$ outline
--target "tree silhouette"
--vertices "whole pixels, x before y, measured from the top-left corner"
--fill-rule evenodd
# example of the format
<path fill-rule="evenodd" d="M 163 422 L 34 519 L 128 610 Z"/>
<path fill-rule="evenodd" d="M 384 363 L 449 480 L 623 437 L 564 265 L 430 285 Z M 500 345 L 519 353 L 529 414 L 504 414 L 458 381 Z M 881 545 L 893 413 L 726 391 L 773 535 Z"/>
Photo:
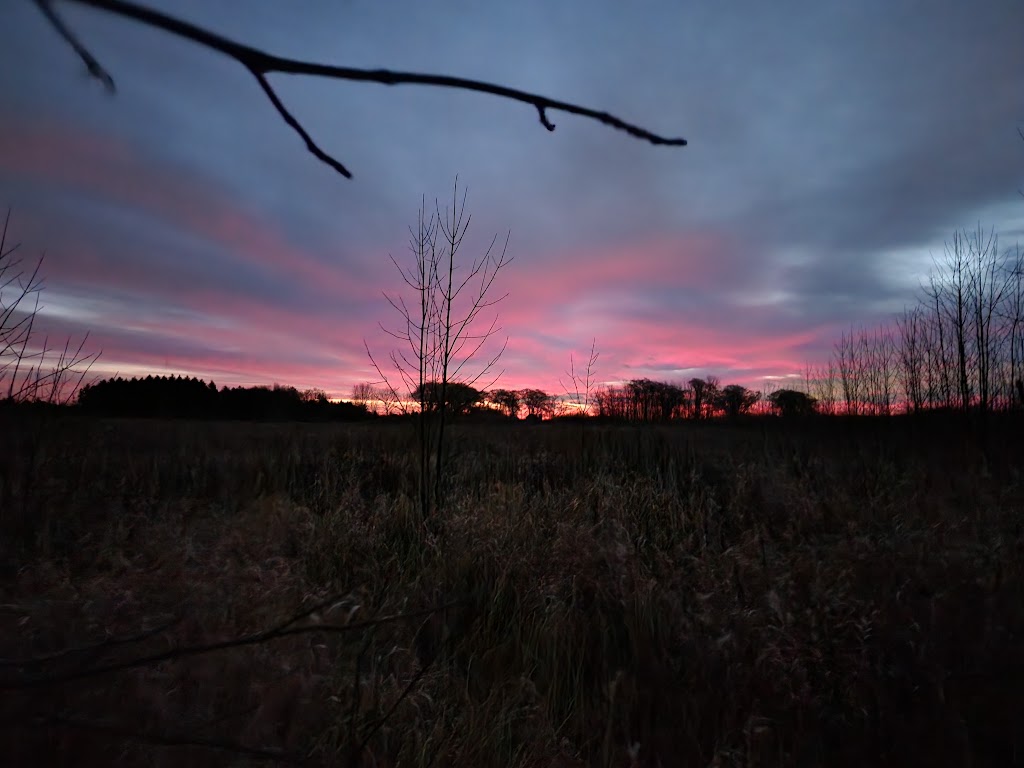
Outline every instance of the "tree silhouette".
<path fill-rule="evenodd" d="M 447 387 L 464 386 L 480 396 L 475 386 L 486 377 L 490 378 L 508 340 L 496 351 L 487 349 L 488 342 L 500 332 L 497 313 L 488 321 L 486 315 L 508 295 L 492 295 L 497 274 L 513 260 L 506 254 L 510 233 L 500 242 L 496 233 L 482 255 L 465 261 L 460 252 L 471 218 L 466 212 L 466 191 L 459 200 L 457 176 L 450 206 L 443 210 L 436 199 L 433 213 L 429 213 L 424 199 L 421 203 L 416 228 L 410 227 L 411 266 L 404 267 L 391 257 L 409 296 L 384 293 L 385 298 L 398 315 L 397 327 L 379 326 L 401 344 L 389 354 L 395 372 L 391 377 L 381 368 L 364 339 L 365 350 L 385 386 L 399 399 L 399 386 L 410 392 L 418 406 L 417 426 L 420 458 L 420 509 L 425 520 L 439 502 L 445 467 L 446 415 L 459 392 L 449 396 Z M 499 374 L 483 385 L 482 390 L 493 384 Z M 427 412 L 432 410 L 438 418 L 426 418 Z"/>
<path fill-rule="evenodd" d="M 542 125 L 551 132 L 556 128 L 547 115 L 549 111 L 559 111 L 591 119 L 655 145 L 686 146 L 686 139 L 664 137 L 609 113 L 488 82 L 444 75 L 337 66 L 277 56 L 216 34 L 206 29 L 163 13 L 122 0 L 64 0 L 87 6 L 161 30 L 232 58 L 254 76 L 266 96 L 285 123 L 297 133 L 311 154 L 348 179 L 353 175 L 342 163 L 319 147 L 302 125 L 287 109 L 267 79 L 267 75 L 273 73 L 316 76 L 339 80 L 394 85 L 403 84 L 449 88 L 488 94 L 534 106 Z M 115 90 L 114 79 L 54 10 L 55 0 L 33 0 L 43 15 L 82 60 L 91 76 L 99 80 L 111 91 Z"/>
<path fill-rule="evenodd" d="M 760 398 L 760 393 L 746 388 L 740 385 L 726 385 L 719 393 L 716 405 L 728 418 L 734 418 L 747 413 Z"/>
<path fill-rule="evenodd" d="M 957 230 L 919 289 L 917 304 L 873 328 L 850 328 L 834 344 L 832 359 L 807 376 L 806 392 L 818 398 L 817 412 L 885 416 L 900 410 L 909 413 L 937 410 L 985 413 L 1007 410 L 1024 406 L 1024 253 L 1019 246 L 1003 249 L 994 230 L 985 231 L 979 224 L 974 230 Z"/>
<path fill-rule="evenodd" d="M 62 346 L 52 345 L 44 333 L 41 340 L 36 323 L 41 308 L 40 299 L 44 286 L 41 270 L 43 258 L 39 257 L 34 264 L 24 262 L 18 253 L 20 243 L 7 244 L 11 212 L 8 208 L 0 229 L 0 402 L 39 402 L 64 405 L 73 401 L 100 352 L 85 352 L 89 336 L 87 332 L 76 348 L 69 337 Z"/>
<path fill-rule="evenodd" d="M 665 382 L 654 381 L 646 378 L 632 380 L 626 383 L 624 390 L 627 407 L 627 417 L 642 422 L 665 421 L 672 419 L 683 405 L 685 397 L 684 392 L 679 386 Z"/>
<path fill-rule="evenodd" d="M 581 367 L 577 371 L 574 356 L 570 353 L 570 367 L 566 374 L 571 385 L 559 380 L 572 407 L 578 415 L 587 416 L 590 412 L 594 379 L 596 375 L 595 367 L 600 354 L 596 349 L 596 336 L 592 341 L 592 347 L 585 368 Z"/>
<path fill-rule="evenodd" d="M 440 412 L 442 401 L 445 409 L 448 413 L 455 415 L 466 414 L 481 400 L 482 393 L 469 384 L 458 382 L 429 381 L 417 386 L 410 394 L 413 400 L 423 403 L 424 409 L 429 412 Z"/>
<path fill-rule="evenodd" d="M 496 389 L 488 393 L 488 400 L 492 403 L 500 408 L 505 414 L 511 418 L 517 418 L 522 402 L 521 394 L 518 390 Z"/>
<path fill-rule="evenodd" d="M 782 416 L 787 418 L 808 416 L 814 414 L 816 402 L 814 398 L 801 391 L 786 389 L 779 389 L 769 395 L 768 399 L 771 404 Z"/>
<path fill-rule="evenodd" d="M 709 410 L 709 405 L 714 393 L 711 383 L 707 380 L 699 378 L 694 378 L 689 381 L 689 384 L 692 396 L 690 401 L 694 418 L 699 419 L 704 418 L 706 410 Z"/>
<path fill-rule="evenodd" d="M 78 406 L 83 412 L 101 416 L 124 417 L 296 421 L 333 421 L 363 419 L 370 415 L 365 407 L 351 403 L 331 403 L 323 391 L 315 388 L 302 391 L 281 385 L 217 389 L 213 381 L 208 384 L 194 377 L 148 375 L 144 378 L 120 378 L 106 379 L 84 386 L 78 394 Z"/>
<path fill-rule="evenodd" d="M 519 394 L 523 404 L 527 410 L 527 417 L 542 418 L 551 416 L 554 412 L 555 402 L 555 397 L 541 390 L 532 388 L 521 390 Z"/>

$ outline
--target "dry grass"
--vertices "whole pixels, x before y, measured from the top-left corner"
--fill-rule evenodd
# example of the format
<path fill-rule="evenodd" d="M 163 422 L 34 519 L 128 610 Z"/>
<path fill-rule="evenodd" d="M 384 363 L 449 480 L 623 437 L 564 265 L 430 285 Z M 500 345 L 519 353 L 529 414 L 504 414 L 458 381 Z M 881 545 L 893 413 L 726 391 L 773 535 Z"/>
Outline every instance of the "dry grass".
<path fill-rule="evenodd" d="M 244 765 L 279 762 L 371 766 L 540 766 L 1023 765 L 1024 616 L 1021 455 L 1015 424 L 997 425 L 985 438 L 1004 449 L 987 452 L 961 427 L 943 422 L 865 422 L 787 428 L 777 423 L 648 429 L 591 425 L 457 427 L 452 438 L 452 475 L 443 513 L 427 530 L 417 518 L 411 434 L 406 425 L 296 426 L 22 420 L 8 414 L 0 433 L 0 658 L 0 726 L 8 764 Z M 303 607 L 335 593 L 344 598 L 303 625 L 342 626 L 458 601 L 449 609 L 352 632 L 319 631 L 73 680 L 60 679 L 106 659 L 109 663 L 235 637 L 273 626 Z M 102 647 L 31 665 L 9 663 L 98 644 Z M 171 627 L 133 643 L 109 643 L 174 620 Z"/>

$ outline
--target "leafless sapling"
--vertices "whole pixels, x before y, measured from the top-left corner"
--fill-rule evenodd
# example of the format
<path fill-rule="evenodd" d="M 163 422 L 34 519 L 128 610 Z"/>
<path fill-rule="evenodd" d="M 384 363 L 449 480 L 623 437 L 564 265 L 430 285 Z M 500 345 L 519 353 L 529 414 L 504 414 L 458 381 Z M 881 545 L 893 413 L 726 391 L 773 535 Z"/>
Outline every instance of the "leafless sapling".
<path fill-rule="evenodd" d="M 44 285 L 41 274 L 42 256 L 33 264 L 25 264 L 18 254 L 19 243 L 8 245 L 10 214 L 8 209 L 0 234 L 0 399 L 12 402 L 43 402 L 62 405 L 70 403 L 75 397 L 89 371 L 99 356 L 99 352 L 87 352 L 88 333 L 75 346 L 69 336 L 62 346 L 52 346 L 47 335 L 40 339 L 36 323 L 42 308 L 40 300 Z"/>
<path fill-rule="evenodd" d="M 450 395 L 470 389 L 479 390 L 489 388 L 497 378 L 495 370 L 508 339 L 496 349 L 491 343 L 500 332 L 497 313 L 490 317 L 490 312 L 507 294 L 494 296 L 496 276 L 513 260 L 507 254 L 509 234 L 501 241 L 496 234 L 481 256 L 460 264 L 459 255 L 471 218 L 466 212 L 466 191 L 460 192 L 456 179 L 451 205 L 443 210 L 436 200 L 431 212 L 422 200 L 415 229 L 410 227 L 411 266 L 402 266 L 394 256 L 390 257 L 409 295 L 384 293 L 386 300 L 399 316 L 396 327 L 381 326 L 400 346 L 390 352 L 391 372 L 385 371 L 366 344 L 371 363 L 392 395 L 399 398 L 402 389 L 415 403 L 419 443 L 419 504 L 425 519 L 440 501 L 446 466 L 445 434 L 451 410 Z"/>

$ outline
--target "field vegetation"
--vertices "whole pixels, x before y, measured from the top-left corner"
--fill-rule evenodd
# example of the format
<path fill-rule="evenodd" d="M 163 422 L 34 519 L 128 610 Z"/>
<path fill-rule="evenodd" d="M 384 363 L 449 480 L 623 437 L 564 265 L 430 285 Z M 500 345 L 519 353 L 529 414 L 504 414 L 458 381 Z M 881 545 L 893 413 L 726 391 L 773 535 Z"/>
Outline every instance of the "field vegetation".
<path fill-rule="evenodd" d="M 664 425 L 576 422 L 450 424 L 442 502 L 426 521 L 418 504 L 418 448 L 413 427 L 401 419 L 352 423 L 271 424 L 107 419 L 67 411 L 11 406 L 0 410 L 0 722 L 6 765 L 140 765 L 563 766 L 1014 765 L 1024 761 L 1019 715 L 1024 699 L 1024 555 L 1021 423 L 1014 412 L 991 416 L 984 429 L 961 414 L 678 422 Z"/>

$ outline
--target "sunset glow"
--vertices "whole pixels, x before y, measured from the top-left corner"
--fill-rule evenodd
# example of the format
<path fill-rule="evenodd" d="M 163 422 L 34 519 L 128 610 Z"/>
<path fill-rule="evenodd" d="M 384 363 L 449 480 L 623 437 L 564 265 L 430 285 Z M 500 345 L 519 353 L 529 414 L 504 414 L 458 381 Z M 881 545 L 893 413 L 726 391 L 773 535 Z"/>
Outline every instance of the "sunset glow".
<path fill-rule="evenodd" d="M 1015 131 L 1024 120 L 1024 51 L 1016 38 L 1024 23 L 1021 3 L 1004 0 L 934 11 L 927 26 L 885 2 L 778 13 L 759 4 L 685 12 L 670 2 L 639 15 L 607 2 L 569 19 L 542 3 L 383 12 L 372 5 L 330 4 L 299 18 L 281 4 L 257 3 L 260 11 L 234 16 L 218 4 L 154 2 L 150 4 L 277 52 L 328 61 L 485 77 L 591 105 L 691 139 L 686 149 L 653 148 L 598 125 L 558 114 L 554 134 L 541 129 L 531 108 L 477 95 L 281 79 L 281 95 L 325 145 L 352 164 L 356 179 L 347 182 L 314 160 L 268 107 L 250 77 L 204 51 L 85 9 L 66 9 L 118 80 L 116 95 L 102 94 L 29 2 L 4 9 L 0 46 L 0 132 L 0 209 L 12 209 L 12 235 L 30 258 L 45 252 L 41 330 L 56 338 L 89 334 L 102 356 L 94 372 L 106 375 L 183 374 L 230 385 L 280 382 L 345 398 L 357 382 L 376 380 L 363 340 L 384 360 L 394 343 L 378 326 L 396 320 L 381 292 L 402 289 L 389 254 L 402 262 L 421 198 L 449 200 L 456 173 L 467 188 L 472 224 L 464 248 L 468 259 L 509 230 L 512 264 L 499 277 L 501 340 L 508 336 L 499 385 L 561 393 L 572 355 L 578 366 L 596 339 L 598 384 L 644 377 L 680 382 L 706 375 L 756 388 L 826 359 L 842 329 L 879 322 L 911 301 L 931 259 L 954 229 L 982 222 L 1010 242 L 1024 234 L 1024 146 Z"/>

